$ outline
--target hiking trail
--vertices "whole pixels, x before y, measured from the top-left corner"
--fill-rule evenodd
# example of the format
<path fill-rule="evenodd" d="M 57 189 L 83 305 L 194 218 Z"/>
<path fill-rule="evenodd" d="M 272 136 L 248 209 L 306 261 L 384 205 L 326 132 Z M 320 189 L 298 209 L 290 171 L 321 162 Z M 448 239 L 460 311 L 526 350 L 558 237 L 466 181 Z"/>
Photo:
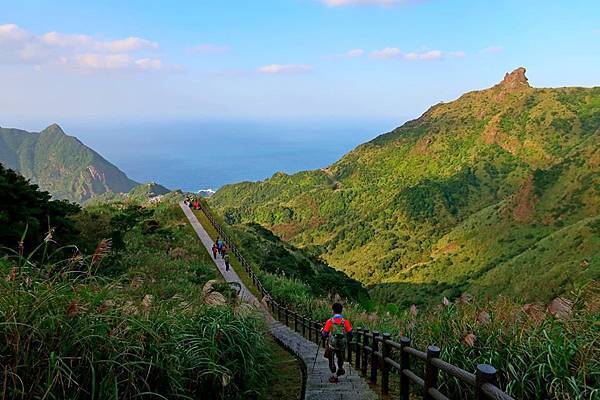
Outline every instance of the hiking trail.
<path fill-rule="evenodd" d="M 226 272 L 224 262 L 220 256 L 214 259 L 211 250 L 214 242 L 190 208 L 181 202 L 180 206 L 203 245 L 223 277 L 228 282 L 236 282 L 241 285 L 240 297 L 245 301 L 262 308 L 269 325 L 270 332 L 278 342 L 296 355 L 304 364 L 306 376 L 305 392 L 303 398 L 307 400 L 375 400 L 379 398 L 349 362 L 345 364 L 346 375 L 341 377 L 339 383 L 333 384 L 329 382 L 330 373 L 327 360 L 323 356 L 323 348 L 321 347 L 313 372 L 312 366 L 317 352 L 317 345 L 302 336 L 275 319 L 256 297 L 242 282 L 232 266 Z"/>

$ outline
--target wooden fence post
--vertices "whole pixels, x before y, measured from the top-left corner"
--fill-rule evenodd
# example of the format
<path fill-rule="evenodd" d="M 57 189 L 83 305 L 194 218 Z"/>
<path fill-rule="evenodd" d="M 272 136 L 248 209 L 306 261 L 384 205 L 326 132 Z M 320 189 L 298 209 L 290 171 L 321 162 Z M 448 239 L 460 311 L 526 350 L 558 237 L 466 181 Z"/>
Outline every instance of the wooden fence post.
<path fill-rule="evenodd" d="M 294 312 L 293 311 L 294 321 L 294 331 L 297 332 L 298 332 L 298 313 Z"/>
<path fill-rule="evenodd" d="M 363 338 L 362 359 L 362 374 L 365 375 L 367 374 L 367 358 L 368 352 L 366 348 L 368 345 L 368 336 L 369 330 L 365 328 L 363 332 L 364 332 Z"/>
<path fill-rule="evenodd" d="M 358 371 L 362 370 L 361 369 L 361 342 L 362 328 L 360 327 L 356 329 L 356 335 L 354 343 L 355 347 L 355 369 Z"/>
<path fill-rule="evenodd" d="M 402 337 L 400 340 L 401 346 L 400 367 L 401 365 L 400 378 L 400 400 L 409 400 L 410 386 L 410 380 L 404 373 L 405 370 L 410 370 L 410 359 L 409 355 L 406 351 L 406 348 L 410 347 L 411 343 L 410 339 L 406 337 Z"/>
<path fill-rule="evenodd" d="M 487 397 L 483 391 L 482 386 L 487 383 L 496 384 L 496 377 L 497 371 L 493 366 L 486 364 L 478 364 L 476 371 L 476 379 L 475 396 L 476 400 L 486 400 Z"/>
<path fill-rule="evenodd" d="M 438 374 L 438 368 L 434 366 L 431 362 L 432 359 L 439 357 L 441 351 L 439 347 L 435 346 L 429 346 L 427 349 L 427 355 L 425 377 L 424 381 L 423 396 L 425 400 L 435 400 L 429 393 L 429 388 L 437 388 Z"/>
<path fill-rule="evenodd" d="M 377 384 L 377 377 L 379 362 L 378 356 L 376 353 L 379 349 L 379 341 L 380 339 L 378 331 L 373 331 L 372 344 L 371 349 L 372 347 L 371 356 L 371 373 L 370 380 L 373 384 Z"/>
<path fill-rule="evenodd" d="M 311 320 L 308 317 L 306 322 L 308 329 L 308 335 L 309 341 L 313 342 L 312 341 L 312 334 L 313 328 Z"/>
<path fill-rule="evenodd" d="M 351 366 L 352 364 L 352 346 L 350 342 L 346 343 L 347 349 L 347 356 L 346 360 Z"/>
<path fill-rule="evenodd" d="M 285 323 L 286 327 L 289 327 L 289 310 L 287 307 L 284 309 L 285 319 Z"/>
<path fill-rule="evenodd" d="M 278 319 L 280 322 L 282 318 L 281 315 L 281 306 L 278 304 L 277 303 L 277 309 Z"/>
<path fill-rule="evenodd" d="M 391 339 L 391 335 L 388 333 L 383 333 L 382 346 L 382 356 L 380 360 L 380 368 L 382 372 L 381 385 L 382 389 L 381 390 L 384 395 L 389 394 L 389 379 L 390 367 L 385 360 L 385 359 L 389 357 L 391 352 L 391 346 L 388 344 Z"/>
<path fill-rule="evenodd" d="M 306 337 L 306 319 L 303 315 L 302 317 L 302 336 L 305 337 Z"/>

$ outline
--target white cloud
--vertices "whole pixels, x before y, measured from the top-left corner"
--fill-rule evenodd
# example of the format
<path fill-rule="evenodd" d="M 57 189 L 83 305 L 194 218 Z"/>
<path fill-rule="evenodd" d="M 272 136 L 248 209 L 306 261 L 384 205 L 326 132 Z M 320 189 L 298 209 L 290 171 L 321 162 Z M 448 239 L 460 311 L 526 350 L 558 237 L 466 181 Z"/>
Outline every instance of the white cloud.
<path fill-rule="evenodd" d="M 161 59 L 155 58 L 143 58 L 135 61 L 135 64 L 139 67 L 144 70 L 159 70 L 163 69 L 163 64 Z"/>
<path fill-rule="evenodd" d="M 487 53 L 499 53 L 504 51 L 504 47 L 503 46 L 493 45 L 495 46 L 490 46 L 483 49 L 482 48 L 482 52 Z"/>
<path fill-rule="evenodd" d="M 99 54 L 89 53 L 75 56 L 72 59 L 64 58 L 60 61 L 66 65 L 70 65 L 85 69 L 102 70 L 121 70 L 134 69 L 148 71 L 155 71 L 164 69 L 163 61 L 158 58 L 144 58 L 136 59 L 126 54 Z"/>
<path fill-rule="evenodd" d="M 442 58 L 442 57 L 447 54 L 439 50 L 426 50 L 422 51 L 405 53 L 398 48 L 394 47 L 388 47 L 383 49 L 370 52 L 370 57 L 381 59 L 388 59 L 399 58 L 408 61 L 413 61 L 424 60 L 422 61 L 434 60 Z M 464 57 L 464 52 L 451 52 L 446 55 L 453 57 Z"/>
<path fill-rule="evenodd" d="M 438 59 L 442 57 L 442 52 L 438 50 L 432 50 L 430 51 L 426 51 L 421 53 L 417 53 L 417 59 L 422 60 L 431 60 Z"/>
<path fill-rule="evenodd" d="M 90 36 L 78 34 L 63 34 L 56 32 L 49 32 L 40 36 L 42 42 L 50 46 L 70 48 L 78 48 L 99 51 L 104 51 L 112 53 L 124 53 L 155 49 L 159 48 L 159 44 L 148 40 L 137 37 L 132 37 L 111 41 L 106 41 L 96 40 Z"/>
<path fill-rule="evenodd" d="M 402 53 L 400 49 L 398 48 L 387 47 L 387 48 L 382 49 L 371 52 L 371 56 L 375 58 L 381 58 L 383 59 L 399 57 Z"/>
<path fill-rule="evenodd" d="M 90 36 L 84 35 L 79 35 L 63 34 L 56 32 L 48 32 L 48 33 L 41 35 L 41 41 L 46 44 L 51 46 L 64 47 L 80 47 L 89 46 L 93 42 Z"/>
<path fill-rule="evenodd" d="M 297 73 L 306 72 L 312 70 L 311 66 L 307 65 L 299 64 L 273 64 L 264 66 L 257 69 L 257 72 L 265 74 L 276 74 Z"/>
<path fill-rule="evenodd" d="M 229 51 L 229 49 L 227 46 L 223 46 L 214 44 L 201 44 L 191 48 L 191 51 L 195 53 L 204 54 L 220 54 Z"/>
<path fill-rule="evenodd" d="M 159 48 L 159 44 L 148 40 L 136 37 L 129 37 L 124 39 L 105 42 L 100 42 L 96 44 L 96 48 L 105 50 L 109 52 L 113 52 L 117 53 L 124 52 L 133 52 L 145 50 L 150 50 Z"/>
<path fill-rule="evenodd" d="M 124 54 L 107 55 L 91 54 L 82 54 L 74 57 L 74 61 L 79 67 L 95 69 L 121 69 L 129 67 L 133 61 L 131 56 Z"/>
<path fill-rule="evenodd" d="M 334 54 L 323 56 L 323 59 L 332 61 L 335 60 L 339 60 L 351 58 L 357 58 L 361 57 L 365 54 L 365 50 L 358 48 L 354 49 L 352 49 L 347 51 L 344 53 Z"/>
<path fill-rule="evenodd" d="M 14 24 L 5 24 L 0 26 L 0 43 L 15 42 L 19 42 L 27 39 L 30 35 L 28 32 L 20 28 Z"/>
<path fill-rule="evenodd" d="M 159 43 L 136 37 L 130 37 L 111 41 L 99 40 L 91 36 L 82 34 L 66 34 L 53 31 L 38 35 L 21 28 L 14 24 L 0 25 L 0 63 L 23 64 L 33 64 L 39 69 L 45 65 L 73 67 L 95 70 L 103 69 L 110 70 L 158 70 L 164 68 L 161 59 L 146 56 L 135 58 L 129 53 L 146 52 L 159 48 Z"/>
<path fill-rule="evenodd" d="M 347 52 L 347 56 L 353 58 L 360 57 L 366 52 L 362 49 L 354 49 Z"/>
<path fill-rule="evenodd" d="M 328 6 L 332 7 L 336 7 L 354 5 L 374 5 L 387 6 L 394 5 L 405 4 L 410 2 L 410 0 L 319 0 Z"/>

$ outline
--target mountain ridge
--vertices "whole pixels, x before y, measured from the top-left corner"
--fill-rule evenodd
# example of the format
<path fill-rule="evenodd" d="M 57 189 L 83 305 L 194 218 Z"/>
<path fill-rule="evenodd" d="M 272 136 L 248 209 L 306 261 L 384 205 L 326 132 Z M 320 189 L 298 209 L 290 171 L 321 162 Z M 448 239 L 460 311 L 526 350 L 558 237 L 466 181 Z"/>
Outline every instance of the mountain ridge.
<path fill-rule="evenodd" d="M 316 249 L 329 264 L 372 286 L 375 293 L 384 282 L 425 285 L 430 294 L 443 293 L 450 297 L 464 290 L 547 298 L 588 280 L 600 278 L 600 243 L 591 227 L 575 223 L 586 218 L 597 219 L 600 202 L 599 146 L 600 106 L 600 88 L 533 88 L 529 84 L 523 67 L 505 75 L 501 82 L 486 89 L 467 92 L 454 101 L 433 105 L 418 118 L 357 147 L 327 168 L 290 175 L 277 174 L 264 181 L 225 186 L 210 199 L 211 205 L 232 222 L 257 222 L 298 246 Z M 568 265 L 557 269 L 543 267 L 557 265 L 562 256 L 552 257 L 540 248 L 528 253 L 527 262 L 531 264 L 530 273 L 509 261 L 518 253 L 533 245 L 537 237 L 570 225 L 577 227 L 566 244 L 554 238 L 552 243 L 570 247 L 564 251 Z M 389 300 L 423 301 L 417 291 L 385 289 L 379 295 Z M 537 293 L 529 293 L 509 276 L 516 269 L 527 277 L 522 280 L 530 285 L 550 283 Z M 494 287 L 490 276 L 502 283 Z M 472 222 L 469 218 L 479 213 L 480 217 Z M 589 266 L 585 269 L 579 268 L 580 262 Z M 460 225 L 469 220 L 471 225 Z"/>
<path fill-rule="evenodd" d="M 76 137 L 67 135 L 59 125 L 54 123 L 39 132 L 29 132 L 24 130 L 12 128 L 0 128 L 0 161 L 8 167 L 17 171 L 44 190 L 49 191 L 54 197 L 81 203 L 106 192 L 128 192 L 139 184 L 130 179 L 120 170 L 95 151 L 84 144 Z"/>

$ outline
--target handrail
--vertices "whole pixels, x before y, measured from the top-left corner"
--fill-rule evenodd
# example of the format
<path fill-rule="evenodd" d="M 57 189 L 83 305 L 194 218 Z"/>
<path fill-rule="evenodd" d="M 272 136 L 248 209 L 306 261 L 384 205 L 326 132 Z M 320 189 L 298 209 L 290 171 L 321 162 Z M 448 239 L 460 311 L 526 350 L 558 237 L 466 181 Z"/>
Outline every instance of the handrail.
<path fill-rule="evenodd" d="M 352 352 L 355 352 L 355 368 L 370 379 L 371 383 L 376 384 L 381 373 L 381 390 L 383 394 L 389 394 L 389 375 L 392 371 L 400 376 L 400 400 L 409 400 L 410 394 L 409 385 L 411 383 L 422 388 L 421 394 L 424 399 L 448 400 L 448 398 L 437 388 L 438 376 L 440 371 L 452 376 L 475 389 L 475 399 L 515 400 L 497 386 L 497 371 L 493 366 L 485 364 L 477 365 L 475 375 L 440 359 L 439 355 L 441 351 L 437 346 L 429 346 L 426 352 L 410 347 L 410 338 L 402 337 L 399 343 L 392 341 L 389 333 L 370 332 L 367 328 L 356 328 L 355 338 L 348 346 L 348 362 L 352 363 Z M 226 232 L 221 227 L 202 200 L 199 207 L 251 278 L 254 285 L 264 298 L 273 316 L 310 340 L 318 343 L 321 339 L 320 332 L 322 324 L 298 313 L 277 302 L 266 289 L 250 265 Z M 425 377 L 418 376 L 410 367 L 411 357 L 425 363 Z M 399 361 L 395 360 L 394 355 L 399 355 Z"/>

